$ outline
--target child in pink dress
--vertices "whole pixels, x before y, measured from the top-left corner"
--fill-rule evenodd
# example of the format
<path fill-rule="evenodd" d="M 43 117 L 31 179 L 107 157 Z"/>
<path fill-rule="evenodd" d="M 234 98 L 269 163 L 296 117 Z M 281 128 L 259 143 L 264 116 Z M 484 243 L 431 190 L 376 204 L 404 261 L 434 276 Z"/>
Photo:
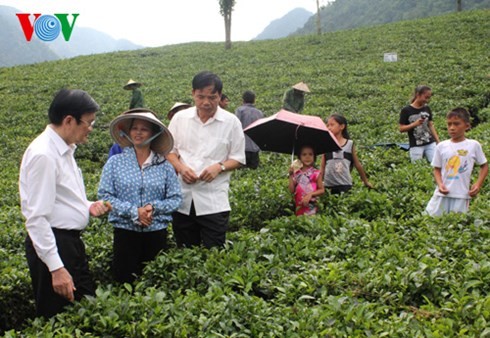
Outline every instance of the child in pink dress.
<path fill-rule="evenodd" d="M 300 168 L 295 168 L 293 164 L 289 169 L 289 191 L 294 194 L 296 209 L 295 213 L 297 216 L 302 215 L 313 215 L 317 213 L 318 208 L 316 202 L 316 197 L 323 195 L 325 191 L 322 178 L 319 170 L 314 167 L 316 159 L 316 155 L 313 148 L 309 146 L 303 146 L 299 151 Z"/>

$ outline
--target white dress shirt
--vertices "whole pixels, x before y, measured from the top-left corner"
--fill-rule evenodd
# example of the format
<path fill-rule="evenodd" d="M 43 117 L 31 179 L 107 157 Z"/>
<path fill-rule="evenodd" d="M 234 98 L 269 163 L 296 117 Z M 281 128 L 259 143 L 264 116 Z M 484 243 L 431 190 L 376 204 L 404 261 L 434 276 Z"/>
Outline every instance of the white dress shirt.
<path fill-rule="evenodd" d="M 218 107 L 216 114 L 204 123 L 200 119 L 194 106 L 176 114 L 172 119 L 169 125 L 169 129 L 174 139 L 174 147 L 172 152 L 179 156 L 181 162 L 193 169 L 198 177 L 206 167 L 231 159 L 245 165 L 245 140 L 241 123 L 236 116 Z M 231 172 L 225 172 L 218 175 L 212 182 L 198 181 L 192 184 L 185 183 L 179 174 L 179 179 L 182 185 L 183 201 L 178 211 L 186 215 L 190 214 L 191 205 L 193 201 L 197 216 L 212 214 L 231 210 L 228 198 L 229 185 Z"/>
<path fill-rule="evenodd" d="M 19 185 L 22 212 L 26 220 L 26 227 L 38 256 L 47 266 L 50 272 L 64 266 L 58 252 L 54 235 L 51 228 L 71 230 L 83 230 L 89 222 L 89 208 L 92 203 L 87 200 L 82 175 L 73 156 L 76 146 L 68 144 L 48 125 L 44 132 L 37 137 L 29 146 L 25 152 L 22 161 L 20 170 Z"/>

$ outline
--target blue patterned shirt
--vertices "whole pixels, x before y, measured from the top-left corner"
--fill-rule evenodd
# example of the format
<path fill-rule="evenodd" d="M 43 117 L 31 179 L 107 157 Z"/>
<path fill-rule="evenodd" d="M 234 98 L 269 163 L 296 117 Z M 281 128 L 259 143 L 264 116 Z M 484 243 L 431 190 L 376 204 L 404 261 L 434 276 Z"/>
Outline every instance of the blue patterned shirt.
<path fill-rule="evenodd" d="M 109 215 L 109 220 L 115 227 L 140 232 L 146 232 L 164 229 L 172 219 L 171 213 L 179 208 L 182 200 L 181 188 L 174 169 L 170 163 L 158 155 L 153 153 L 141 168 L 138 164 L 134 148 L 128 147 L 123 149 L 123 153 L 112 156 L 104 166 L 98 192 L 98 198 L 111 202 L 113 209 Z M 153 223 L 148 227 L 140 227 L 137 222 L 138 216 L 138 208 L 150 204 L 153 206 Z"/>

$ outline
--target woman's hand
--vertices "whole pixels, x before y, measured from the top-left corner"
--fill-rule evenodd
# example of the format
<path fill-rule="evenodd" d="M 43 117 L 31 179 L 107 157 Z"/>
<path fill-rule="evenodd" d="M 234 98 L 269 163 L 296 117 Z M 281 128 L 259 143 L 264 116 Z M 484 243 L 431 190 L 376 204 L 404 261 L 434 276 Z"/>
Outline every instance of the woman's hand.
<path fill-rule="evenodd" d="M 141 224 L 142 227 L 146 227 L 150 226 L 152 222 L 153 212 L 153 208 L 151 204 L 148 204 L 144 206 L 139 208 L 138 209 L 138 219 Z"/>

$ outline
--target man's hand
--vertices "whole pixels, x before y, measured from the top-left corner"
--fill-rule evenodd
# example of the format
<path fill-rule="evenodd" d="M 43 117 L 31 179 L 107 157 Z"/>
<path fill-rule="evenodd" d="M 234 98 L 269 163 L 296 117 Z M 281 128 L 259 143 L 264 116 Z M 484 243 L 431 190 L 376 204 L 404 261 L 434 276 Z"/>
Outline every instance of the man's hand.
<path fill-rule="evenodd" d="M 189 167 L 185 165 L 182 165 L 180 169 L 179 173 L 182 177 L 183 181 L 188 184 L 192 184 L 196 182 L 199 178 L 194 171 L 194 170 Z"/>
<path fill-rule="evenodd" d="M 109 201 L 104 201 L 100 200 L 95 202 L 94 202 L 90 205 L 89 210 L 91 216 L 95 217 L 99 217 L 103 215 L 104 215 L 112 210 L 112 206 Z"/>
<path fill-rule="evenodd" d="M 58 269 L 51 272 L 52 278 L 52 282 L 53 290 L 58 294 L 72 303 L 74 300 L 74 292 L 76 289 L 74 285 L 72 277 L 68 271 L 63 267 Z"/>
<path fill-rule="evenodd" d="M 219 175 L 222 170 L 221 171 L 221 166 L 219 163 L 212 165 L 204 169 L 199 177 L 199 179 L 209 183 L 210 182 L 211 182 Z"/>

